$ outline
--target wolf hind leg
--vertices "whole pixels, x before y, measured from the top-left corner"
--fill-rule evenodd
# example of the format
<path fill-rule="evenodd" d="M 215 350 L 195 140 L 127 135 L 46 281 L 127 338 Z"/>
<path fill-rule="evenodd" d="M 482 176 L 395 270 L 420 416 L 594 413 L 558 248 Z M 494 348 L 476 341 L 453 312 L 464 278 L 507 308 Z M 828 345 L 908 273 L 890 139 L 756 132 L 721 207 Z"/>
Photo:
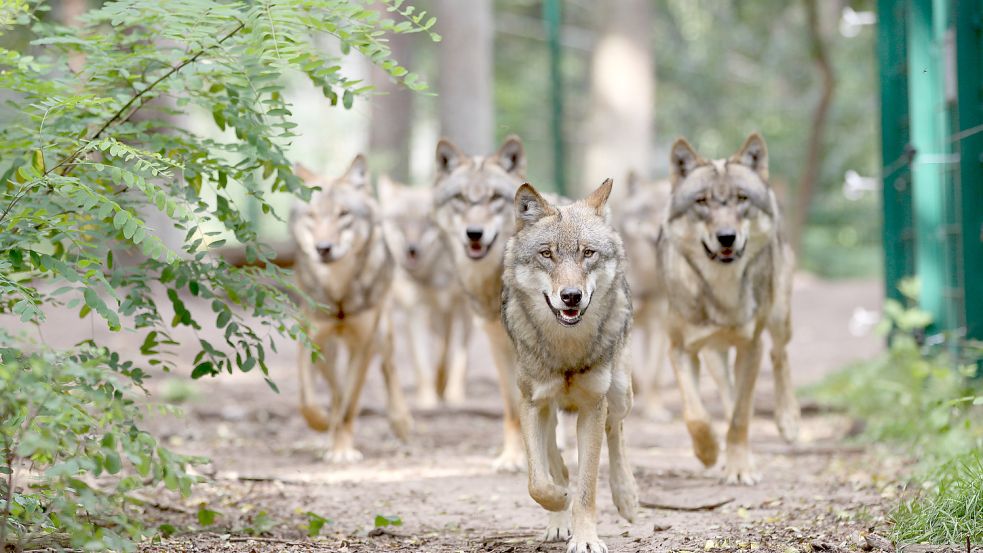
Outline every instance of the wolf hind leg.
<path fill-rule="evenodd" d="M 517 472 L 523 470 L 526 465 L 525 454 L 523 450 L 523 437 L 518 418 L 519 392 L 515 379 L 515 351 L 502 323 L 497 321 L 486 321 L 484 326 L 489 339 L 494 363 L 498 373 L 500 389 L 503 401 L 503 426 L 504 440 L 502 453 L 493 462 L 493 468 L 502 472 Z"/>

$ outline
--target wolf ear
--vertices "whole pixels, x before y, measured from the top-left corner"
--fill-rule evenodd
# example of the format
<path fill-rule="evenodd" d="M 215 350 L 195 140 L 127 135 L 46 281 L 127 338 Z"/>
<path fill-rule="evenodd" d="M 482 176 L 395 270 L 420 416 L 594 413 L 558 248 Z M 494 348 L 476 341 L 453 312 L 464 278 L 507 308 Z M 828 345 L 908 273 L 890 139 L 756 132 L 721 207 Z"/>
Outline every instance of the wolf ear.
<path fill-rule="evenodd" d="M 514 202 L 517 220 L 517 230 L 522 228 L 525 224 L 532 224 L 549 214 L 555 213 L 555 209 L 539 194 L 531 184 L 525 183 L 517 190 Z"/>
<path fill-rule="evenodd" d="M 306 183 L 309 183 L 318 180 L 319 176 L 309 169 L 301 164 L 297 163 L 293 166 L 293 173 Z"/>
<path fill-rule="evenodd" d="M 515 135 L 510 135 L 505 140 L 495 155 L 496 162 L 508 173 L 519 175 L 524 175 L 526 167 L 526 158 L 523 144 L 520 138 Z"/>
<path fill-rule="evenodd" d="M 584 203 L 595 210 L 598 215 L 604 217 L 606 216 L 606 205 L 613 186 L 613 180 L 608 177 L 600 186 L 584 199 Z"/>
<path fill-rule="evenodd" d="M 443 176 L 448 175 L 465 162 L 467 157 L 459 148 L 447 139 L 441 139 L 437 144 L 435 157 L 437 170 L 438 175 Z"/>
<path fill-rule="evenodd" d="M 360 153 L 356 155 L 343 177 L 343 179 L 349 183 L 354 187 L 358 189 L 367 188 L 368 182 L 368 172 L 367 163 L 364 155 Z"/>
<path fill-rule="evenodd" d="M 763 180 L 767 181 L 769 176 L 768 159 L 767 147 L 765 141 L 761 135 L 755 132 L 748 137 L 741 148 L 731 159 L 731 161 L 737 162 L 755 171 Z"/>
<path fill-rule="evenodd" d="M 671 180 L 674 187 L 684 180 L 687 177 L 699 166 L 706 163 L 701 157 L 684 138 L 679 138 L 673 145 L 670 152 L 670 164 Z"/>

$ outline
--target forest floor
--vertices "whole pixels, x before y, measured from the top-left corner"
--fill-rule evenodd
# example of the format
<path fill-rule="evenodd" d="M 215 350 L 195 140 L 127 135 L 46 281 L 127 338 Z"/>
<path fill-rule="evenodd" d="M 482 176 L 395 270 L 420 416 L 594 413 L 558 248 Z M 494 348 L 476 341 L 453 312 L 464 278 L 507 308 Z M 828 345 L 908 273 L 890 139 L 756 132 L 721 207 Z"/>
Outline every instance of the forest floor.
<path fill-rule="evenodd" d="M 179 532 L 173 538 L 141 545 L 141 551 L 309 551 L 562 552 L 565 544 L 539 542 L 547 517 L 528 495 L 525 474 L 496 474 L 489 465 L 501 440 L 500 399 L 483 335 L 472 343 L 468 408 L 414 411 L 416 426 L 410 443 L 400 443 L 391 435 L 384 415 L 381 374 L 370 374 L 355 437 L 365 459 L 351 465 L 331 465 L 321 459 L 330 439 L 307 428 L 297 411 L 296 348 L 283 340 L 271 363 L 271 375 L 281 390 L 275 394 L 257 373 L 238 374 L 191 382 L 185 371 L 154 377 L 150 385 L 154 402 L 166 388 L 192 389 L 182 417 L 154 415 L 146 425 L 174 450 L 208 457 L 211 462 L 196 469 L 207 478 L 187 499 L 164 491 L 150 499 L 147 513 L 156 523 L 174 526 Z M 859 549 L 867 532 L 887 533 L 884 517 L 895 505 L 907 461 L 847 439 L 856 429 L 850 420 L 805 402 L 800 442 L 789 446 L 780 439 L 771 417 L 771 372 L 766 360 L 757 390 L 757 413 L 751 428 L 751 443 L 763 482 L 754 487 L 722 485 L 720 467 L 704 469 L 692 454 L 670 376 L 664 393 L 675 420 L 655 423 L 636 410 L 626 422 L 627 440 L 644 507 L 633 525 L 619 519 L 611 501 L 603 455 L 598 497 L 599 533 L 613 551 L 842 551 Z M 875 355 L 883 342 L 871 332 L 857 337 L 848 328 L 855 309 L 879 310 L 882 291 L 876 281 L 824 281 L 804 274 L 796 278 L 793 312 L 795 333 L 789 354 L 796 386 L 808 385 L 854 361 Z M 397 343 L 400 375 L 411 400 L 412 373 L 402 342 Z M 307 538 L 309 512 L 329 520 L 316 538 Z M 196 516 L 201 506 L 217 513 L 213 523 L 203 527 Z M 401 525 L 375 529 L 376 515 L 400 518 Z M 576 462 L 572 434 L 564 456 L 570 466 Z M 711 410 L 716 406 L 715 391 L 707 384 L 704 391 Z M 716 408 L 718 436 L 724 429 L 722 413 Z"/>

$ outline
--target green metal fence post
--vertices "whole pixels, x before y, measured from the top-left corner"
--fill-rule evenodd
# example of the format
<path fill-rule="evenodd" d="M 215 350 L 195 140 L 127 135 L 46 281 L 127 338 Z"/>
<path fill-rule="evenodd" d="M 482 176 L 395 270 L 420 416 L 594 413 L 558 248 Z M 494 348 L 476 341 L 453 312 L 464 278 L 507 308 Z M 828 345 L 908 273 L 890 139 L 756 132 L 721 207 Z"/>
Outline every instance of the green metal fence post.
<path fill-rule="evenodd" d="M 551 129 L 555 184 L 558 193 L 565 194 L 567 190 L 566 183 L 564 138 L 563 131 L 563 88 L 561 68 L 561 56 L 560 33 L 562 21 L 562 0 L 544 0 L 543 7 L 543 14 L 547 29 L 551 86 Z"/>
<path fill-rule="evenodd" d="M 958 89 L 958 133 L 954 136 L 955 144 L 960 154 L 960 183 L 961 249 L 958 259 L 961 263 L 961 269 L 964 292 L 964 312 L 967 338 L 983 341 L 983 4 L 978 0 L 956 0 L 954 15 L 956 30 Z"/>
<path fill-rule="evenodd" d="M 877 50 L 879 65 L 881 108 L 882 198 L 883 225 L 882 229 L 884 260 L 885 294 L 900 301 L 902 297 L 897 287 L 900 279 L 914 275 L 914 238 L 909 148 L 907 36 L 907 4 L 905 0 L 878 0 Z"/>
<path fill-rule="evenodd" d="M 942 49 L 936 33 L 937 28 L 932 0 L 909 0 L 908 39 L 909 67 L 909 98 L 911 143 L 915 150 L 915 156 L 912 164 L 914 221 L 916 232 L 915 265 L 921 285 L 920 303 L 934 318 L 933 331 L 948 327 L 949 311 L 945 296 L 946 279 L 944 223 L 945 217 L 944 188 L 945 184 L 944 165 L 948 158 L 945 120 L 946 116 L 941 54 Z"/>

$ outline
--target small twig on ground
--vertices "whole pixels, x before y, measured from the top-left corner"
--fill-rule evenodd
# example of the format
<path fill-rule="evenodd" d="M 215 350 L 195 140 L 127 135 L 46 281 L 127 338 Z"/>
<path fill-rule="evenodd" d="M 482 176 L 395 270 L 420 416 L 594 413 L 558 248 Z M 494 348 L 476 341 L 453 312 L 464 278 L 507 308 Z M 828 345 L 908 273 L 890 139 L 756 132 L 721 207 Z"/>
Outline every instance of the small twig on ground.
<path fill-rule="evenodd" d="M 514 532 L 510 533 L 502 533 L 484 537 L 474 541 L 481 543 L 487 543 L 511 539 L 527 539 L 535 537 L 534 532 Z"/>
<path fill-rule="evenodd" d="M 647 508 L 689 512 L 714 510 L 735 500 L 732 496 L 715 502 L 695 505 L 684 505 L 664 503 L 656 501 L 647 501 L 643 500 L 639 502 L 640 506 Z"/>
<path fill-rule="evenodd" d="M 227 541 L 234 543 L 247 542 L 252 541 L 266 543 L 275 543 L 287 545 L 302 546 L 314 546 L 318 544 L 311 542 L 293 540 L 268 537 L 235 536 L 230 536 Z"/>

